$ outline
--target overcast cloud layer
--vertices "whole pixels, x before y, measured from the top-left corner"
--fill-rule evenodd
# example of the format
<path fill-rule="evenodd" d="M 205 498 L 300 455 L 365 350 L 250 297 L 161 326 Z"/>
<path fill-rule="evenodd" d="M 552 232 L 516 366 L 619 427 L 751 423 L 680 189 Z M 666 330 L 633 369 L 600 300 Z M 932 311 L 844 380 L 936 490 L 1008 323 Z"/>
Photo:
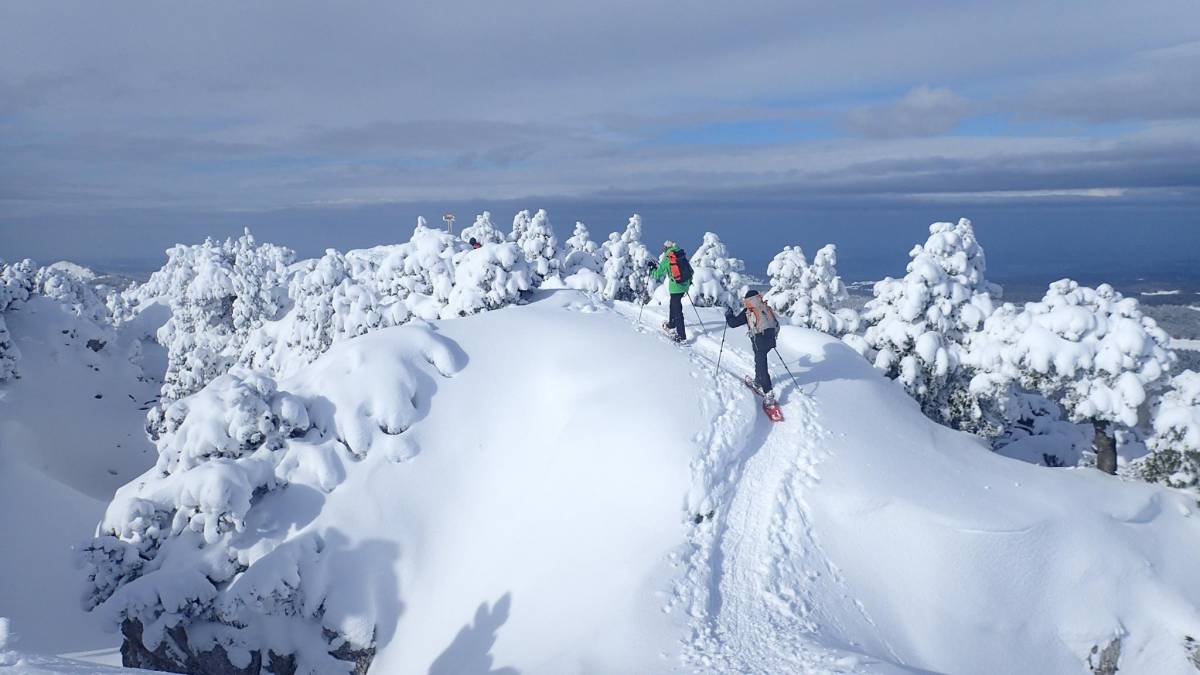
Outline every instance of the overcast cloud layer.
<path fill-rule="evenodd" d="M 795 212 L 889 204 L 917 215 L 936 205 L 952 213 L 1002 204 L 1117 204 L 1184 229 L 1194 226 L 1200 181 L 1200 5 L 1192 0 L 968 3 L 742 1 L 735 3 L 344 2 L 65 3 L 33 1 L 0 4 L 0 255 L 81 255 L 64 234 L 99 227 L 130 250 L 235 222 L 277 224 L 282 213 L 300 221 L 360 222 L 421 208 L 538 202 L 564 204 L 560 225 L 587 214 L 674 208 L 680 220 L 704 220 L 706 210 L 768 204 Z M 79 245 L 95 256 L 95 236 Z M 162 236 L 143 237 L 150 221 Z M 593 223 L 597 232 L 620 223 Z"/>

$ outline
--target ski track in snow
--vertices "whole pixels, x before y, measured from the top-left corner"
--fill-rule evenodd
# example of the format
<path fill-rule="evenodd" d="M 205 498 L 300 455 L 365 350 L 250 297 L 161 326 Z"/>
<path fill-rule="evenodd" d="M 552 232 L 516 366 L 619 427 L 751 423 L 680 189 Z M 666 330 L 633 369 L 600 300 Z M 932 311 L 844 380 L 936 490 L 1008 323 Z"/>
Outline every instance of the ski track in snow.
<path fill-rule="evenodd" d="M 759 409 L 758 401 L 741 382 L 742 373 L 753 371 L 751 354 L 731 343 L 744 339 L 744 330 L 730 331 L 726 338 L 720 373 L 714 376 L 719 340 L 689 325 L 690 343 L 679 347 L 688 351 L 703 385 L 702 406 L 712 425 L 695 439 L 704 450 L 693 463 L 693 492 L 688 501 L 688 515 L 713 513 L 713 517 L 694 527 L 684 550 L 674 562 L 683 570 L 663 611 L 686 610 L 693 633 L 682 654 L 685 665 L 699 672 L 764 672 L 845 673 L 861 671 L 862 662 L 855 654 L 819 644 L 824 629 L 841 613 L 822 610 L 822 598 L 835 597 L 856 607 L 858 623 L 873 626 L 862 607 L 848 595 L 836 569 L 828 561 L 816 539 L 804 494 L 820 480 L 816 468 L 826 456 L 816 402 L 785 374 L 773 377 L 786 420 L 772 424 Z M 650 310 L 639 329 L 657 324 L 663 316 Z M 636 314 L 619 305 L 618 311 L 636 324 Z M 652 328 L 663 340 L 671 340 Z"/>

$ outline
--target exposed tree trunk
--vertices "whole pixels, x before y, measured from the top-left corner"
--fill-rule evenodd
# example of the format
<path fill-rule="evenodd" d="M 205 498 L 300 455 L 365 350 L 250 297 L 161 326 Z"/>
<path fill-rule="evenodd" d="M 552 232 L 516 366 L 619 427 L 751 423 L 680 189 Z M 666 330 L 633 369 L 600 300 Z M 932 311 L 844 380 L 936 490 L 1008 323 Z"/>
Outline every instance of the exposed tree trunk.
<path fill-rule="evenodd" d="M 1096 453 L 1098 469 L 1114 476 L 1117 470 L 1116 440 L 1110 432 L 1110 423 L 1093 419 L 1094 439 L 1093 446 Z"/>

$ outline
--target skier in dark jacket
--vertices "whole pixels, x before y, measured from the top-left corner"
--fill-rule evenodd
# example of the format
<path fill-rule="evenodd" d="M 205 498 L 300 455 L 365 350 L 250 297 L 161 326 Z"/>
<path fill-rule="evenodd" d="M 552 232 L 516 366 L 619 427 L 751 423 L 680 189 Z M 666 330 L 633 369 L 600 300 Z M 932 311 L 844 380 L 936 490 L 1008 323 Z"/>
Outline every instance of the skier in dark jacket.
<path fill-rule="evenodd" d="M 471 249 L 476 250 L 482 247 L 482 244 L 475 238 L 471 238 L 469 242 Z"/>
<path fill-rule="evenodd" d="M 686 261 L 686 254 L 671 240 L 664 242 L 662 255 L 658 263 L 649 260 L 650 275 L 657 281 L 668 277 L 670 298 L 669 311 L 669 321 L 663 325 L 664 332 L 674 330 L 674 339 L 678 342 L 686 341 L 685 323 L 683 315 L 682 302 L 683 297 L 689 290 L 691 283 L 690 265 Z"/>
<path fill-rule="evenodd" d="M 770 351 L 776 347 L 777 335 L 779 324 L 774 312 L 764 301 L 758 291 L 752 289 L 747 292 L 743 300 L 744 307 L 741 312 L 735 314 L 732 310 L 727 309 L 725 318 L 729 327 L 747 326 L 753 349 L 755 365 L 755 384 L 763 394 L 765 405 L 776 405 L 772 390 L 773 386 L 768 369 L 767 358 Z"/>

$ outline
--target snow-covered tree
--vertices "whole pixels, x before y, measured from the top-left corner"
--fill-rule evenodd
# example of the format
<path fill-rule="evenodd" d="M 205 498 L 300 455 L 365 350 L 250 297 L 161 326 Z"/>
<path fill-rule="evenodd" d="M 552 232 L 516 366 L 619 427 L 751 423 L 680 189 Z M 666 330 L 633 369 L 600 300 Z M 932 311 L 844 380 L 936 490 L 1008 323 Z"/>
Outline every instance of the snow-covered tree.
<path fill-rule="evenodd" d="M 720 306 L 725 307 L 735 305 L 744 294 L 746 287 L 742 275 L 745 267 L 743 261 L 730 256 L 726 246 L 715 233 L 706 232 L 700 245 L 689 258 L 694 274 L 689 296 L 693 303 L 698 307 Z"/>
<path fill-rule="evenodd" d="M 385 301 L 390 298 L 402 301 L 409 310 L 430 319 L 436 318 L 449 297 L 454 281 L 453 257 L 467 248 L 462 241 L 441 230 L 427 227 L 419 221 L 410 240 L 404 244 L 390 248 L 375 272 L 374 284 Z"/>
<path fill-rule="evenodd" d="M 836 247 L 831 244 L 819 249 L 810 266 L 801 248 L 788 246 L 776 256 L 768 266 L 770 288 L 764 296 L 765 301 L 780 314 L 789 318 L 792 324 L 817 330 L 836 336 L 840 336 L 856 331 L 859 323 L 858 314 L 853 309 L 836 307 L 847 298 L 847 291 L 836 269 Z"/>
<path fill-rule="evenodd" d="M 568 276 L 576 273 L 583 269 L 599 272 L 602 268 L 602 262 L 596 257 L 600 247 L 590 238 L 590 232 L 584 223 L 577 221 L 572 236 L 566 240 L 562 266 L 562 273 Z"/>
<path fill-rule="evenodd" d="M 525 237 L 525 232 L 531 222 L 531 217 L 528 210 L 520 210 L 514 217 L 511 230 L 507 240 L 516 243 L 520 242 Z"/>
<path fill-rule="evenodd" d="M 233 284 L 234 298 L 231 310 L 234 334 L 237 338 L 232 348 L 235 353 L 251 332 L 266 321 L 277 317 L 286 305 L 287 267 L 294 261 L 294 253 L 285 247 L 269 244 L 258 245 L 247 227 L 242 237 L 232 242 L 233 256 Z"/>
<path fill-rule="evenodd" d="M 290 249 L 270 244 L 258 245 L 248 230 L 238 240 L 228 239 L 222 243 L 209 240 L 199 245 L 178 245 L 167 251 L 168 261 L 146 284 L 130 291 L 137 298 L 165 297 L 171 309 L 171 317 L 158 332 L 157 340 L 168 349 L 168 363 L 161 394 L 160 406 L 149 412 L 151 429 L 161 427 L 163 409 L 172 402 L 197 391 L 234 364 L 251 333 L 266 321 L 277 318 L 283 307 L 283 289 L 287 279 L 287 267 L 295 256 Z"/>
<path fill-rule="evenodd" d="M 239 360 L 242 364 L 279 375 L 286 375 L 315 360 L 336 342 L 356 337 L 377 329 L 402 324 L 409 319 L 410 314 L 404 302 L 384 303 L 375 287 L 375 275 L 363 259 L 348 256 L 329 248 L 323 257 L 306 263 L 302 271 L 293 278 L 288 291 L 294 305 L 287 321 L 271 327 L 272 331 L 258 331 L 244 346 Z M 414 239 L 425 233 L 418 229 Z"/>
<path fill-rule="evenodd" d="M 19 262 L 9 264 L 0 260 L 0 383 L 17 376 L 17 364 L 20 358 L 20 352 L 14 342 L 5 322 L 4 315 L 7 310 L 19 308 L 29 297 L 35 285 L 36 265 L 31 261 L 27 259 Z"/>
<path fill-rule="evenodd" d="M 1157 399 L 1152 416 L 1152 433 L 1147 444 L 1152 452 L 1141 463 L 1142 476 L 1147 480 L 1161 483 L 1177 488 L 1200 489 L 1200 373 L 1188 370 L 1174 376 L 1169 389 Z"/>
<path fill-rule="evenodd" d="M 56 300 L 76 316 L 98 324 L 111 324 L 111 317 L 105 303 L 98 297 L 93 286 L 65 269 L 49 266 L 39 268 L 34 277 L 34 293 Z"/>
<path fill-rule="evenodd" d="M 286 391 L 271 377 L 237 367 L 214 379 L 201 390 L 168 406 L 157 442 L 158 463 L 116 493 L 92 542 L 80 553 L 90 582 L 85 606 L 123 633 L 126 664 L 178 672 L 217 673 L 280 672 L 314 675 L 326 673 L 365 673 L 372 659 L 378 614 L 357 599 L 380 592 L 377 572 L 364 568 L 351 575 L 340 574 L 349 543 L 334 530 L 297 530 L 292 521 L 272 509 L 308 494 L 325 495 L 338 488 L 349 467 L 373 452 L 397 462 L 413 454 L 415 446 L 403 433 L 420 418 L 419 401 L 430 401 L 430 377 L 448 376 L 462 367 L 459 351 L 429 328 L 408 326 L 382 345 L 347 345 L 289 379 Z"/>
<path fill-rule="evenodd" d="M 1116 471 L 1115 441 L 1110 424 L 1134 427 L 1138 421 L 1138 411 L 1151 394 L 1165 385 L 1176 355 L 1169 350 L 1169 338 L 1150 317 L 1143 315 L 1136 299 L 1124 297 L 1107 284 L 1091 289 L 1065 278 L 1052 284 L 1041 302 L 1027 303 L 1022 311 L 1007 303 L 988 318 L 983 332 L 974 338 L 968 357 L 977 373 L 971 383 L 972 394 L 1005 401 L 1014 387 L 1039 392 L 1059 404 L 1073 422 L 1090 422 L 1094 428 L 1098 467 L 1111 473 Z"/>
<path fill-rule="evenodd" d="M 454 259 L 455 279 L 447 301 L 440 314 L 444 318 L 452 318 L 499 308 L 519 301 L 522 294 L 532 288 L 532 273 L 521 249 L 511 242 L 486 244 L 476 250 L 462 251 Z"/>
<path fill-rule="evenodd" d="M 862 317 L 867 327 L 863 336 L 849 335 L 846 340 L 890 377 L 899 381 L 931 418 L 958 428 L 970 428 L 978 413 L 969 394 L 970 373 L 961 369 L 963 354 L 973 333 L 994 310 L 994 300 L 1000 296 L 1001 289 L 985 279 L 986 265 L 984 251 L 977 241 L 970 221 L 964 218 L 955 224 L 943 222 L 931 224 L 928 241 L 912 249 L 906 275 L 901 279 L 887 278 L 875 284 L 873 299 L 866 304 Z"/>
<path fill-rule="evenodd" d="M 622 234 L 612 233 L 602 246 L 603 262 L 602 270 L 605 282 L 603 294 L 607 299 L 631 301 L 648 299 L 649 294 L 647 266 L 651 259 L 651 253 L 642 242 L 642 226 L 640 214 L 633 214 Z"/>
<path fill-rule="evenodd" d="M 470 227 L 464 228 L 460 234 L 461 241 L 466 242 L 475 239 L 479 244 L 498 243 L 503 242 L 506 238 L 503 232 L 495 228 L 491 220 L 491 213 L 485 210 L 482 214 L 477 215 L 474 222 Z"/>
<path fill-rule="evenodd" d="M 558 243 L 547 213 L 544 209 L 539 209 L 533 217 L 518 232 L 517 221 L 514 219 L 514 241 L 524 254 L 525 260 L 529 263 L 534 287 L 540 286 L 544 279 L 559 273 Z"/>

